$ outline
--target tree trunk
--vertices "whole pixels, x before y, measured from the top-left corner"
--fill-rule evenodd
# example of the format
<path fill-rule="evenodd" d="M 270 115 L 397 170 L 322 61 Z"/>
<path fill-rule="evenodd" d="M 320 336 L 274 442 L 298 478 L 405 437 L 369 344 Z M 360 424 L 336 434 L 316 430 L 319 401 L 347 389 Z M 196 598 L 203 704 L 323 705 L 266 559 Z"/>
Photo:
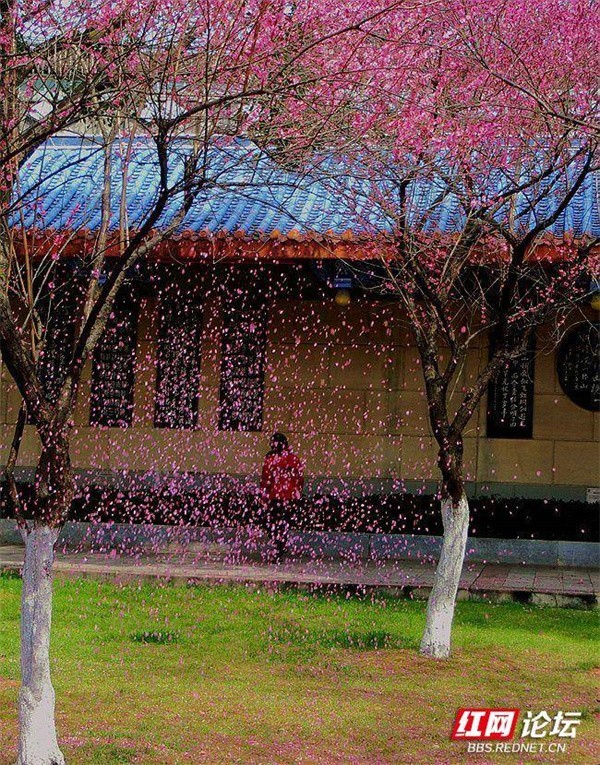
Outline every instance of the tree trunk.
<path fill-rule="evenodd" d="M 58 746 L 55 725 L 55 693 L 51 682 L 49 657 L 52 603 L 52 569 L 54 557 L 54 547 L 71 505 L 74 487 L 70 463 L 68 439 L 64 435 L 49 428 L 42 435 L 42 450 L 35 475 L 33 503 L 31 509 L 34 521 L 22 531 L 25 542 L 21 626 L 21 664 L 22 684 L 19 696 L 19 718 L 20 728 L 18 765 L 64 765 L 64 758 Z"/>
<path fill-rule="evenodd" d="M 55 695 L 51 680 L 49 656 L 52 603 L 52 568 L 54 556 L 54 546 L 59 534 L 58 528 L 35 524 L 30 530 L 24 532 L 25 544 L 25 560 L 23 570 L 22 610 L 21 619 L 21 662 L 22 684 L 19 695 L 19 721 L 20 727 L 18 765 L 64 765 L 65 760 L 58 746 L 55 725 Z"/>
<path fill-rule="evenodd" d="M 454 614 L 456 596 L 465 555 L 469 520 L 469 507 L 466 495 L 463 490 L 455 500 L 448 496 L 442 499 L 441 507 L 444 530 L 444 534 L 441 555 L 436 569 L 433 588 L 428 601 L 425 629 L 420 648 L 422 654 L 436 658 L 449 658 L 451 649 L 451 632 Z"/>

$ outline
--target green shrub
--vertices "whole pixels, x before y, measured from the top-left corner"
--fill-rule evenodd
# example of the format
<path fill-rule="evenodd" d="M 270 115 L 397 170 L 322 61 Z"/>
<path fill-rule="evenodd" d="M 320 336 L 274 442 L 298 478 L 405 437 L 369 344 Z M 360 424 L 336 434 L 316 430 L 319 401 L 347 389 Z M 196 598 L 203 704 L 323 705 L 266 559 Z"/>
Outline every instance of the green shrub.
<path fill-rule="evenodd" d="M 130 638 L 133 642 L 137 642 L 151 644 L 171 644 L 179 642 L 180 634 L 172 631 L 148 630 L 144 631 L 137 631 L 131 634 Z"/>

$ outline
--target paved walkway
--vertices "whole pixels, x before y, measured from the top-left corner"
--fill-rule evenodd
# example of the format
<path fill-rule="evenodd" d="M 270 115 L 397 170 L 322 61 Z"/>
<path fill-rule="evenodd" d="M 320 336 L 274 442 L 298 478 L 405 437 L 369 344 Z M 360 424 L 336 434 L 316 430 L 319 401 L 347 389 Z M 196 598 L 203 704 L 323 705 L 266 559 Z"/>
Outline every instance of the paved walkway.
<path fill-rule="evenodd" d="M 182 583 L 203 582 L 213 584 L 230 582 L 288 584 L 299 586 L 323 586 L 385 590 L 420 597 L 427 596 L 433 582 L 434 567 L 430 562 L 400 561 L 350 563 L 338 560 L 287 561 L 277 564 L 234 560 L 231 552 L 218 546 L 193 544 L 191 550 L 121 557 L 115 553 L 57 553 L 55 568 L 57 575 L 68 577 L 90 576 L 125 581 L 160 578 Z M 560 605 L 572 603 L 574 599 L 595 605 L 600 587 L 600 572 L 592 569 L 554 568 L 539 566 L 468 563 L 463 570 L 458 595 L 464 598 L 485 596 L 496 599 L 516 599 Z M 0 570 L 19 570 L 23 560 L 23 547 L 15 545 L 0 546 Z"/>

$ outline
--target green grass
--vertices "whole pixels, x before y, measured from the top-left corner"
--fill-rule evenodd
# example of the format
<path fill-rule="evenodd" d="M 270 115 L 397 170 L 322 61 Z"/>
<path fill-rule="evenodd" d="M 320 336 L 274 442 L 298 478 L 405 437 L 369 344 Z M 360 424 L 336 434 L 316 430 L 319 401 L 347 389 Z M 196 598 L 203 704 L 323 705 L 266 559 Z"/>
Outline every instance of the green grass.
<path fill-rule="evenodd" d="M 238 587 L 121 586 L 84 580 L 55 583 L 52 659 L 60 740 L 70 765 L 240 763 L 244 765 L 295 765 L 300 762 L 327 765 L 448 765 L 456 763 L 549 763 L 548 755 L 467 756 L 465 744 L 448 741 L 455 710 L 461 706 L 583 711 L 584 720 L 566 755 L 552 755 L 551 762 L 587 765 L 600 760 L 597 741 L 598 615 L 586 610 L 539 608 L 525 605 L 460 602 L 457 608 L 454 657 L 445 663 L 423 659 L 416 651 L 423 626 L 425 603 L 384 597 L 376 602 L 342 597 L 318 597 L 290 591 L 277 594 Z M 15 761 L 20 580 L 0 576 L 0 765 L 11 765 Z"/>

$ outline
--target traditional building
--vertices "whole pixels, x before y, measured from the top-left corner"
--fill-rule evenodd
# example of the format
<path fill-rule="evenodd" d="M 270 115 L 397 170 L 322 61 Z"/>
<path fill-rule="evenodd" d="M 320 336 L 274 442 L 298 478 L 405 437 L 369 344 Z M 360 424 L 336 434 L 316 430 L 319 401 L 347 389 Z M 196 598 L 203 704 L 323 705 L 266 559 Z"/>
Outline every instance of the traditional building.
<path fill-rule="evenodd" d="M 270 162 L 245 145 L 219 154 L 220 178 L 200 194 L 182 226 L 131 275 L 134 285 L 118 302 L 104 336 L 86 370 L 75 419 L 72 454 L 78 478 L 94 483 L 139 477 L 151 481 L 182 471 L 200 481 L 224 476 L 255 480 L 272 431 L 283 430 L 306 461 L 309 491 L 343 488 L 356 492 L 432 490 L 437 480 L 436 449 L 429 428 L 418 353 L 399 303 L 369 288 L 369 275 L 375 267 L 373 252 L 358 232 L 347 231 L 348 210 L 323 187 L 277 169 L 276 183 Z M 465 452 L 470 490 L 474 493 L 590 499 L 599 483 L 600 406 L 597 313 L 590 305 L 574 320 L 555 353 L 542 327 L 527 359 L 504 374 L 488 392 L 466 432 Z M 48 144 L 30 158 L 23 175 L 36 201 L 24 207 L 24 228 L 39 252 L 59 247 L 63 273 L 76 279 L 78 255 L 86 250 L 98 229 L 102 153 L 90 143 L 64 138 Z M 115 232 L 125 213 L 131 227 L 156 190 L 156 164 L 143 147 L 129 158 L 126 210 L 119 193 L 114 194 Z M 600 236 L 597 177 L 587 182 L 549 233 L 549 238 Z M 72 331 L 68 299 L 54 310 L 48 341 L 41 363 L 50 396 Z M 1 460 L 5 460 L 20 402 L 14 385 L 3 368 L 0 392 Z M 27 426 L 18 467 L 26 475 L 35 464 L 38 445 L 33 426 Z M 488 352 L 486 339 L 469 356 L 461 373 L 464 384 L 471 380 Z M 451 204 L 437 213 L 439 229 L 451 232 L 458 212 Z M 365 278 L 344 263 L 361 261 Z M 175 202 L 159 223 L 165 226 L 176 208 Z"/>

